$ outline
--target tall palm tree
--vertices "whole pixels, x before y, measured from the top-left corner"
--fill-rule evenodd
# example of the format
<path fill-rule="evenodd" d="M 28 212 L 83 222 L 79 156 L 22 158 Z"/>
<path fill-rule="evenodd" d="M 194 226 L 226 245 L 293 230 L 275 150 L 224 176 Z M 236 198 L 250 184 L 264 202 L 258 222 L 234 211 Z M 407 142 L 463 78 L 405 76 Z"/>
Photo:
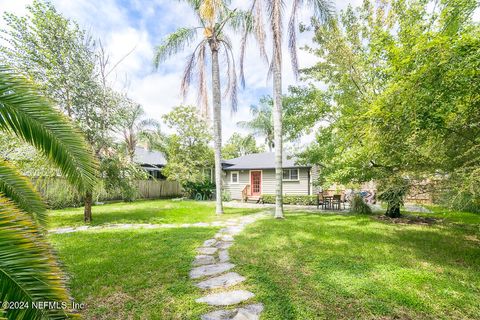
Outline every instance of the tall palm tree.
<path fill-rule="evenodd" d="M 66 289 L 64 277 L 57 262 L 56 258 L 44 236 L 44 228 L 46 221 L 46 210 L 43 202 L 31 183 L 4 159 L 0 159 L 0 301 L 27 301 L 31 307 L 32 302 L 46 301 L 69 302 L 69 296 Z M 57 166 L 69 182 L 82 191 L 91 190 L 95 182 L 96 163 L 83 138 L 74 128 L 64 115 L 59 113 L 32 89 L 33 85 L 6 67 L 0 65 L 0 130 L 13 134 L 30 144 Z M 3 309 L 0 304 L 0 318 L 15 319 L 65 319 L 67 315 L 65 310 L 28 308 L 24 310 L 20 309 Z"/>
<path fill-rule="evenodd" d="M 266 57 L 265 42 L 267 33 L 265 30 L 265 22 L 269 25 L 272 47 L 272 55 L 268 73 L 273 75 L 273 111 L 274 133 L 275 157 L 276 201 L 275 214 L 275 218 L 283 218 L 283 192 L 282 181 L 283 177 L 282 168 L 283 147 L 282 134 L 282 59 L 283 19 L 284 0 L 252 0 L 251 6 L 249 12 L 252 17 L 250 20 L 250 29 L 245 27 L 245 32 L 241 42 L 240 69 L 241 82 L 244 83 L 243 68 L 243 64 L 247 39 L 251 29 L 259 46 L 261 56 Z M 299 10 L 302 5 L 307 5 L 313 8 L 314 17 L 321 22 L 326 22 L 330 20 L 331 12 L 331 3 L 327 0 L 293 0 L 292 4 L 290 17 L 288 23 L 288 44 L 293 72 L 297 78 L 299 72 L 296 43 L 298 18 Z M 264 20 L 264 12 L 267 12 L 267 16 Z"/>
<path fill-rule="evenodd" d="M 259 106 L 253 105 L 250 108 L 250 112 L 252 116 L 252 119 L 248 121 L 241 121 L 236 124 L 241 127 L 252 131 L 253 135 L 265 137 L 264 138 L 265 143 L 268 147 L 271 153 L 275 145 L 274 142 L 274 130 L 273 123 L 272 106 L 270 103 L 271 100 L 267 98 L 262 98 Z"/>
<path fill-rule="evenodd" d="M 224 94 L 231 97 L 231 111 L 235 112 L 237 108 L 237 82 L 234 58 L 231 43 L 224 31 L 226 27 L 236 20 L 236 11 L 228 8 L 225 0 L 188 0 L 199 20 L 201 26 L 195 27 L 181 28 L 169 35 L 161 45 L 157 47 L 154 62 L 157 69 L 160 62 L 184 49 L 200 36 L 199 30 L 203 30 L 203 34 L 189 58 L 185 69 L 181 86 L 182 95 L 186 96 L 192 79 L 194 69 L 197 68 L 198 80 L 198 102 L 205 117 L 209 115 L 209 105 L 208 100 L 206 70 L 208 48 L 211 56 L 211 77 L 213 108 L 213 126 L 215 165 L 216 202 L 216 214 L 223 214 L 222 197 L 222 185 L 221 148 L 222 144 L 221 135 L 221 102 L 222 98 L 220 78 L 219 55 L 223 53 L 227 62 L 227 87 Z"/>

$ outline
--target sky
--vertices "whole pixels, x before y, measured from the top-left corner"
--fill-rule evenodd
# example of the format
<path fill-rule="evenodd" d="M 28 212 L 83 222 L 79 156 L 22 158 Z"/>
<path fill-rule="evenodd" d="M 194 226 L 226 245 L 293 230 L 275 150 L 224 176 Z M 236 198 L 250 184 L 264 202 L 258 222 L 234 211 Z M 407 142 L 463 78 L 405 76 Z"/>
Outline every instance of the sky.
<path fill-rule="evenodd" d="M 192 50 L 188 48 L 160 65 L 158 70 L 154 70 L 152 62 L 155 47 L 171 32 L 182 26 L 198 26 L 191 8 L 180 1 L 162 0 L 51 0 L 59 12 L 66 17 L 76 21 L 96 39 L 100 39 L 110 56 L 112 62 L 122 61 L 111 75 L 110 82 L 113 87 L 126 93 L 133 99 L 144 107 L 148 117 L 161 120 L 161 116 L 182 103 L 196 104 L 195 86 L 191 88 L 189 95 L 185 101 L 180 94 L 180 84 L 187 57 Z M 258 51 L 252 41 L 247 49 L 245 64 L 246 84 L 244 89 L 239 88 L 238 102 L 238 112 L 231 113 L 228 104 L 224 101 L 222 120 L 224 142 L 234 132 L 247 133 L 242 129 L 237 127 L 236 122 L 250 119 L 250 105 L 256 104 L 261 96 L 271 93 L 271 80 L 266 81 L 268 69 L 258 56 Z M 26 13 L 25 7 L 33 0 L 0 0 L 0 10 L 22 15 Z M 287 56 L 288 51 L 285 44 L 283 86 L 285 91 L 289 85 L 302 84 L 295 80 Z M 308 67 L 315 63 L 316 58 L 303 50 L 299 50 L 299 67 Z M 338 13 L 350 3 L 354 6 L 361 4 L 361 0 L 335 1 L 335 9 Z M 304 33 L 299 35 L 298 48 L 311 42 L 312 34 Z M 232 0 L 232 8 L 243 8 L 251 1 L 241 0 Z M 303 21 L 308 22 L 308 10 L 301 14 Z M 233 40 L 234 52 L 238 52 L 238 41 Z M 302 138 L 302 143 L 309 143 L 311 136 Z M 291 0 L 286 0 L 286 8 L 290 7 Z M 4 20 L 0 19 L 0 30 L 4 25 Z"/>

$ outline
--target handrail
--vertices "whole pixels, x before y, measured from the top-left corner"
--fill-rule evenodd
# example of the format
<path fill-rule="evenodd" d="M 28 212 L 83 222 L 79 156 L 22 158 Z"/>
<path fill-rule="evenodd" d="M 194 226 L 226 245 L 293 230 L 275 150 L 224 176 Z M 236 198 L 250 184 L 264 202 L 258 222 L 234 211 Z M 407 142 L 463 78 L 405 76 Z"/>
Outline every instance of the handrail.
<path fill-rule="evenodd" d="M 246 184 L 242 191 L 242 199 L 244 202 L 248 201 L 248 197 L 250 193 L 250 184 Z"/>

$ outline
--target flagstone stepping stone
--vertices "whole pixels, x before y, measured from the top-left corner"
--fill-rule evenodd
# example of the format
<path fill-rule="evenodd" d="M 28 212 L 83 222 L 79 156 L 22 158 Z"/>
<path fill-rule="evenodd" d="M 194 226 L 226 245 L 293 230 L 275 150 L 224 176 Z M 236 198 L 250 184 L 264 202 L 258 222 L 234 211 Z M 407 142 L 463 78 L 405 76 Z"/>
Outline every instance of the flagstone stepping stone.
<path fill-rule="evenodd" d="M 193 263 L 194 266 L 205 265 L 214 264 L 215 262 L 215 257 L 211 255 L 197 255 Z M 220 262 L 224 262 L 226 261 L 222 261 Z"/>
<path fill-rule="evenodd" d="M 254 304 L 243 307 L 238 309 L 238 313 L 237 314 L 232 320 L 258 320 L 260 317 L 260 315 L 264 308 L 262 303 L 259 304 Z"/>
<path fill-rule="evenodd" d="M 196 302 L 202 303 L 206 303 L 213 306 L 225 306 L 237 304 L 241 302 L 245 301 L 253 297 L 254 295 L 253 293 L 245 290 L 234 290 L 230 291 L 210 294 L 201 298 L 197 299 L 196 298 Z"/>
<path fill-rule="evenodd" d="M 234 319 L 238 320 L 243 319 L 254 320 L 258 320 L 260 315 L 263 310 L 263 304 L 252 304 L 241 308 L 229 310 L 220 310 L 211 312 L 207 314 L 201 316 L 201 320 L 230 320 Z M 237 316 L 243 317 L 245 318 L 236 318 Z"/>
<path fill-rule="evenodd" d="M 227 241 L 225 242 L 234 241 L 234 239 L 232 235 L 224 234 L 222 234 L 217 237 L 222 241 Z"/>
<path fill-rule="evenodd" d="M 218 249 L 219 248 L 211 247 L 201 247 L 197 249 L 197 253 L 198 252 L 203 255 L 211 255 L 216 253 Z"/>
<path fill-rule="evenodd" d="M 226 249 L 232 246 L 233 244 L 233 242 L 228 242 L 220 241 L 222 242 L 218 242 L 215 246 L 216 248 L 221 249 Z"/>
<path fill-rule="evenodd" d="M 215 264 L 200 266 L 192 269 L 190 273 L 190 278 L 195 279 L 202 278 L 202 277 L 214 275 L 222 273 L 231 269 L 236 265 L 229 263 L 217 263 L 219 264 Z"/>
<path fill-rule="evenodd" d="M 234 272 L 230 272 L 216 277 L 205 280 L 196 284 L 196 286 L 200 288 L 205 290 L 209 289 L 226 288 L 237 284 L 244 281 L 246 278 Z"/>
<path fill-rule="evenodd" d="M 228 262 L 230 259 L 229 255 L 227 250 L 223 250 L 219 251 L 219 261 L 222 262 Z"/>
<path fill-rule="evenodd" d="M 208 239 L 210 240 L 206 240 L 203 244 L 204 247 L 209 247 L 214 245 L 218 242 L 217 241 L 216 239 Z"/>

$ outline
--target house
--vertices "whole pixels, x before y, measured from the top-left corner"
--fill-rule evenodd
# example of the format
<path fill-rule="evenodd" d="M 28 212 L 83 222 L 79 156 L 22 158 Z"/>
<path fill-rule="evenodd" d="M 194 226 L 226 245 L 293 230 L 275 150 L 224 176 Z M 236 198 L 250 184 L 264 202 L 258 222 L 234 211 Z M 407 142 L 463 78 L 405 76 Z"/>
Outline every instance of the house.
<path fill-rule="evenodd" d="M 140 147 L 136 147 L 135 149 L 134 162 L 140 165 L 149 174 L 149 178 L 153 180 L 153 178 L 161 180 L 165 180 L 165 176 L 161 172 L 162 168 L 166 165 L 167 161 L 163 153 L 156 151 L 150 151 L 146 149 Z"/>
<path fill-rule="evenodd" d="M 228 160 L 224 160 L 222 165 L 225 174 L 223 176 L 223 184 L 225 191 L 229 193 L 231 198 L 235 200 L 242 200 L 246 196 L 250 199 L 257 199 L 263 194 L 275 194 L 275 152 L 266 152 L 264 153 L 251 154 Z M 310 165 L 298 165 L 295 158 L 284 155 L 283 162 L 283 193 L 286 195 L 313 195 L 316 191 L 313 186 L 312 181 L 316 180 L 317 170 Z"/>

